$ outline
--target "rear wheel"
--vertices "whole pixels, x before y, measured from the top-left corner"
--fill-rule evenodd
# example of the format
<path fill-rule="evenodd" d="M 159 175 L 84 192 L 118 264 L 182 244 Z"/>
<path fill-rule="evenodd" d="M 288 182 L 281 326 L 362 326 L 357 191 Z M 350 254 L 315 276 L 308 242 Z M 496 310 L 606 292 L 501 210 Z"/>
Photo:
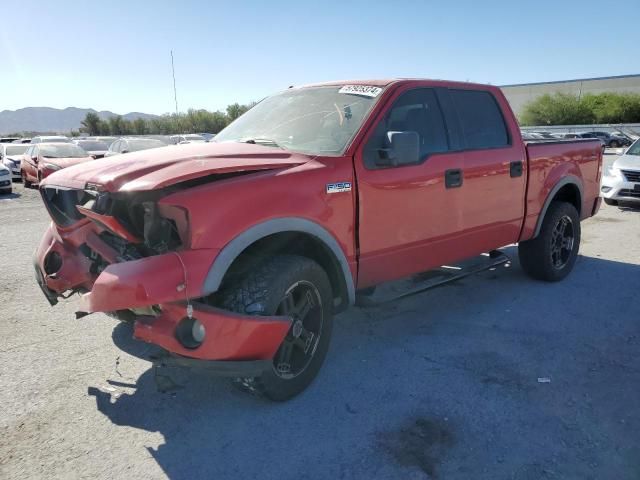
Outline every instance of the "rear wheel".
<path fill-rule="evenodd" d="M 539 234 L 536 238 L 520 243 L 518 250 L 520 262 L 525 272 L 533 278 L 546 281 L 559 281 L 566 277 L 572 270 L 578 254 L 581 233 L 579 216 L 575 207 L 570 203 L 555 201 L 550 204 L 547 211 Z"/>
<path fill-rule="evenodd" d="M 618 206 L 618 201 L 616 200 L 611 199 L 607 198 L 605 198 L 603 199 L 606 204 L 612 206 Z"/>
<path fill-rule="evenodd" d="M 308 258 L 291 255 L 275 255 L 248 272 L 240 279 L 220 291 L 218 304 L 224 308 L 241 313 L 255 315 L 281 315 L 292 317 L 291 327 L 275 355 L 271 368 L 257 377 L 235 379 L 241 388 L 277 401 L 287 400 L 302 392 L 315 378 L 327 354 L 332 328 L 332 293 L 328 276 L 318 264 Z"/>

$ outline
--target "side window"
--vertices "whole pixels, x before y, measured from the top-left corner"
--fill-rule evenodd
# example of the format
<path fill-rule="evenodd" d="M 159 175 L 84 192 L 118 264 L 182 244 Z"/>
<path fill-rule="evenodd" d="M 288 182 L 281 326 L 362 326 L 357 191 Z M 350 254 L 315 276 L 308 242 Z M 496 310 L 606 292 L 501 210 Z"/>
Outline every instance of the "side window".
<path fill-rule="evenodd" d="M 504 147 L 510 144 L 506 126 L 501 111 L 491 92 L 475 90 L 457 90 L 453 89 L 449 91 L 459 118 L 467 149 L 480 149 Z"/>
<path fill-rule="evenodd" d="M 33 149 L 31 155 L 33 157 L 34 157 L 38 156 L 39 152 L 39 151 L 38 147 L 33 147 Z"/>
<path fill-rule="evenodd" d="M 122 142 L 119 139 L 118 141 L 114 141 L 109 148 L 112 152 L 119 153 L 119 149 Z"/>
<path fill-rule="evenodd" d="M 30 146 L 30 148 L 29 146 L 25 152 L 26 157 L 27 156 L 31 156 L 31 153 L 34 147 L 32 146 Z"/>
<path fill-rule="evenodd" d="M 388 132 L 414 132 L 418 134 L 420 150 L 420 158 L 422 162 L 431 154 L 449 151 L 449 145 L 442 113 L 433 89 L 425 88 L 407 91 L 398 98 L 382 120 L 377 125 L 372 136 L 367 143 L 364 149 L 364 163 L 367 168 L 380 168 L 379 160 L 381 150 L 388 148 Z"/>

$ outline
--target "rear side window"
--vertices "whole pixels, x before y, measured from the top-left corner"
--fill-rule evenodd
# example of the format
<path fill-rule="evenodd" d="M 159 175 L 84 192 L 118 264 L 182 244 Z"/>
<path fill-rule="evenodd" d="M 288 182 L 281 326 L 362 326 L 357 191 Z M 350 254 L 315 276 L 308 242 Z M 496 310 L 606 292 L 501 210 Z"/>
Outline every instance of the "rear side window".
<path fill-rule="evenodd" d="M 492 94 L 486 91 L 462 90 L 450 90 L 451 97 L 459 118 L 467 149 L 482 149 L 503 147 L 509 145 L 509 138 L 502 113 Z"/>
<path fill-rule="evenodd" d="M 410 131 L 418 133 L 420 148 L 420 156 L 422 160 L 431 154 L 449 151 L 449 145 L 445 126 L 441 110 L 433 90 L 428 88 L 406 91 L 395 102 L 390 110 L 378 124 L 371 138 L 365 147 L 364 155 L 365 163 L 368 168 L 376 168 L 379 151 L 388 147 L 387 133 L 391 131 L 398 131 L 403 132 Z"/>

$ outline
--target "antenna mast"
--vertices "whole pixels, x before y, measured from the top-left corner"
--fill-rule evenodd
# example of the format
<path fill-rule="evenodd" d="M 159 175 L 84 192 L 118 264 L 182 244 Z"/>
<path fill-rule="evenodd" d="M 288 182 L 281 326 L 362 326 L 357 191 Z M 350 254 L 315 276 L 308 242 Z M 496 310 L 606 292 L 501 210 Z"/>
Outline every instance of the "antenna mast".
<path fill-rule="evenodd" d="M 177 95 L 175 77 L 174 59 L 173 55 L 173 51 L 172 50 L 170 51 L 171 55 L 171 62 L 172 70 L 173 82 L 174 96 L 175 106 L 176 116 L 178 113 L 178 108 Z"/>

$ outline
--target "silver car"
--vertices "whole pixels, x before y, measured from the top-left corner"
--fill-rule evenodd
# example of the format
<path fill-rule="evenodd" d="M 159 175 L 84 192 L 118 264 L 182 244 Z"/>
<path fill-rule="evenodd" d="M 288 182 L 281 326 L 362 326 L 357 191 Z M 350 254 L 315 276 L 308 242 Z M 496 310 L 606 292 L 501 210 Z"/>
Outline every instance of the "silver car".
<path fill-rule="evenodd" d="M 20 171 L 21 165 L 21 159 L 23 154 L 30 145 L 26 144 L 16 144 L 10 143 L 8 144 L 0 144 L 0 160 L 3 165 L 10 170 L 13 179 L 20 179 L 21 177 Z"/>
<path fill-rule="evenodd" d="M 636 140 L 621 157 L 618 158 L 610 168 L 606 171 L 601 183 L 601 195 L 607 205 L 617 205 L 619 201 L 635 201 L 640 202 L 640 140 Z"/>

